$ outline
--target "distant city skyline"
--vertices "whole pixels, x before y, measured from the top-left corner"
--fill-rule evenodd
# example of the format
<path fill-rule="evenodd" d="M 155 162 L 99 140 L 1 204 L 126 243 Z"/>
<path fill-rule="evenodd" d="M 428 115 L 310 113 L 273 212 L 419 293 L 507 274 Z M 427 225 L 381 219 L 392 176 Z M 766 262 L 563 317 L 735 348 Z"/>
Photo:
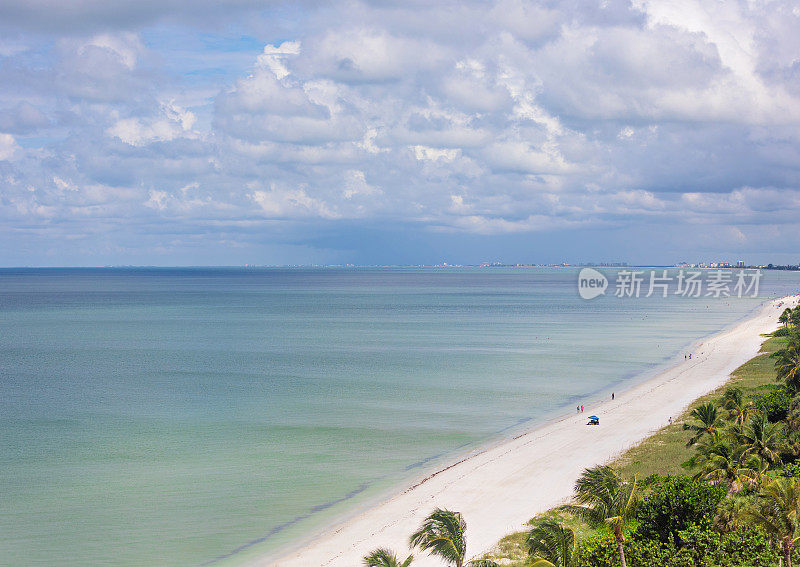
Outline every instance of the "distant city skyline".
<path fill-rule="evenodd" d="M 800 48 L 800 9 L 791 0 L 763 3 L 647 0 L 566 3 L 511 0 L 418 3 L 243 0 L 221 3 L 206 0 L 82 2 L 0 0 L 0 266 L 383 264 L 578 263 L 584 261 L 671 264 L 696 259 L 791 264 L 800 262 L 800 117 L 797 59 Z"/>

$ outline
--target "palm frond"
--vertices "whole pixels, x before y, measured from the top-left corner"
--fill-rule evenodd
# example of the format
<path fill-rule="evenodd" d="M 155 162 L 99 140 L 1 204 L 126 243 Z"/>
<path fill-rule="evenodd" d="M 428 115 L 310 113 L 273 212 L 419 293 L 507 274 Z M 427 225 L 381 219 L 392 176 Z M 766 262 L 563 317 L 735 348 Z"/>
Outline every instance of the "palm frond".
<path fill-rule="evenodd" d="M 421 526 L 410 538 L 411 547 L 418 547 L 422 550 L 437 556 L 458 567 L 462 567 L 466 552 L 466 542 L 465 538 L 466 524 L 460 513 L 444 509 L 436 508 L 423 522 Z"/>
<path fill-rule="evenodd" d="M 401 564 L 398 560 L 396 554 L 387 548 L 377 548 L 363 558 L 363 564 L 367 567 L 407 567 L 413 562 L 413 555 L 409 555 Z"/>
<path fill-rule="evenodd" d="M 577 543 L 575 539 L 574 532 L 570 529 L 553 520 L 544 520 L 536 525 L 529 533 L 526 541 L 529 555 L 534 559 L 545 561 L 547 565 L 551 565 L 555 567 L 572 567 L 577 553 Z"/>

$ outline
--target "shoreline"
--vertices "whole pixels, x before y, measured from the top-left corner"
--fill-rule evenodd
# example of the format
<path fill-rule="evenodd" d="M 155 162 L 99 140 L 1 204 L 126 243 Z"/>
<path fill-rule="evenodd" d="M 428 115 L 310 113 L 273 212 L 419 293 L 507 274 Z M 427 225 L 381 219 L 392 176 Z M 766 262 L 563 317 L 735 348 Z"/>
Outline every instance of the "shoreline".
<path fill-rule="evenodd" d="M 777 304 L 782 301 L 797 302 L 797 295 L 764 302 L 739 321 L 715 333 L 692 342 L 694 356 L 691 361 L 665 362 L 644 373 L 644 379 L 619 390 L 614 401 L 598 397 L 590 399 L 583 414 L 561 413 L 515 435 L 467 452 L 445 467 L 434 470 L 390 497 L 367 505 L 347 516 L 317 538 L 251 560 L 245 565 L 282 567 L 316 565 L 333 567 L 360 564 L 362 556 L 377 547 L 391 546 L 401 557 L 408 553 L 407 538 L 435 506 L 461 511 L 469 527 L 468 558 L 489 551 L 504 535 L 521 529 L 530 518 L 570 499 L 573 482 L 584 468 L 613 459 L 667 424 L 669 416 L 675 418 L 695 399 L 719 387 L 737 367 L 757 354 L 763 339 L 762 334 L 777 327 Z M 415 565 L 440 565 L 439 561 L 424 554 L 415 554 Z M 600 428 L 585 427 L 586 416 L 593 412 L 601 417 Z"/>

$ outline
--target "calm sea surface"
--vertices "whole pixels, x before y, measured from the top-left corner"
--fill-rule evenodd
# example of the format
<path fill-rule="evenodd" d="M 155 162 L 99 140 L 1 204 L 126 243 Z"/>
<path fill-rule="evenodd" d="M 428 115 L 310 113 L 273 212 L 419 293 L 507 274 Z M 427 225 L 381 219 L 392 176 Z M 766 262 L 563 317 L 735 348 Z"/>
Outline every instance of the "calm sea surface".
<path fill-rule="evenodd" d="M 736 322 L 765 299 L 799 291 L 800 273 L 765 272 L 758 299 L 616 298 L 608 294 L 588 302 L 578 298 L 576 269 L 0 269 L 0 565 L 171 565 L 233 564 L 306 537 L 334 518 L 460 454 L 631 383 L 636 376 L 682 352 L 694 340 Z"/>

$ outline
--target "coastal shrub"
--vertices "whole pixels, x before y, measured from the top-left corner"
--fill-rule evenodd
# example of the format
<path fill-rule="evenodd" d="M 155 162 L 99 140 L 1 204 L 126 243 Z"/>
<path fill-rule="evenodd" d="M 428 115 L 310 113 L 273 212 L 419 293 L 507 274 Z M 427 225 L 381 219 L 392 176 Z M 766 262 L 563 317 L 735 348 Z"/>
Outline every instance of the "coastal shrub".
<path fill-rule="evenodd" d="M 777 330 L 772 333 L 772 336 L 777 337 L 785 336 L 789 336 L 791 333 L 791 329 L 788 327 L 779 327 Z"/>
<path fill-rule="evenodd" d="M 726 567 L 730 566 L 755 567 L 767 567 L 775 564 L 776 555 L 769 538 L 760 528 L 750 526 L 722 535 L 722 547 L 719 554 L 718 564 Z"/>
<path fill-rule="evenodd" d="M 639 488 L 644 489 L 648 488 L 651 486 L 660 482 L 665 478 L 663 475 L 655 474 L 651 474 L 639 480 Z"/>
<path fill-rule="evenodd" d="M 686 530 L 679 531 L 679 536 L 683 543 L 679 548 L 671 541 L 665 543 L 655 539 L 641 539 L 634 534 L 626 538 L 625 547 L 627 565 L 639 567 L 776 567 L 776 553 L 770 546 L 769 540 L 760 529 L 751 527 L 742 528 L 726 534 L 694 526 Z M 613 534 L 607 531 L 600 531 L 580 544 L 578 556 L 577 567 L 619 567 L 619 559 Z"/>
<path fill-rule="evenodd" d="M 609 530 L 601 530 L 580 544 L 578 552 L 577 567 L 618 567 L 620 563 L 615 537 Z M 674 546 L 650 539 L 642 540 L 627 536 L 624 544 L 625 548 L 626 561 L 629 566 L 644 567 L 664 567 L 675 553 Z"/>
<path fill-rule="evenodd" d="M 787 464 L 778 470 L 777 473 L 779 476 L 793 478 L 800 478 L 800 463 L 796 462 L 791 463 Z"/>
<path fill-rule="evenodd" d="M 753 396 L 752 400 L 754 404 L 767 418 L 771 422 L 776 423 L 785 420 L 791 407 L 791 398 L 785 385 L 770 385 L 769 391 L 765 393 Z"/>
<path fill-rule="evenodd" d="M 771 567 L 775 565 L 776 555 L 764 533 L 759 528 L 747 527 L 724 534 L 695 526 L 678 534 L 683 544 L 666 564 L 670 567 Z"/>
<path fill-rule="evenodd" d="M 681 543 L 679 532 L 695 526 L 706 529 L 712 525 L 719 502 L 726 496 L 725 486 L 712 486 L 705 482 L 695 480 L 689 477 L 667 476 L 652 484 L 650 493 L 640 500 L 636 516 L 640 523 L 636 531 L 638 537 L 658 540 L 663 543 L 673 541 L 680 545 Z"/>

